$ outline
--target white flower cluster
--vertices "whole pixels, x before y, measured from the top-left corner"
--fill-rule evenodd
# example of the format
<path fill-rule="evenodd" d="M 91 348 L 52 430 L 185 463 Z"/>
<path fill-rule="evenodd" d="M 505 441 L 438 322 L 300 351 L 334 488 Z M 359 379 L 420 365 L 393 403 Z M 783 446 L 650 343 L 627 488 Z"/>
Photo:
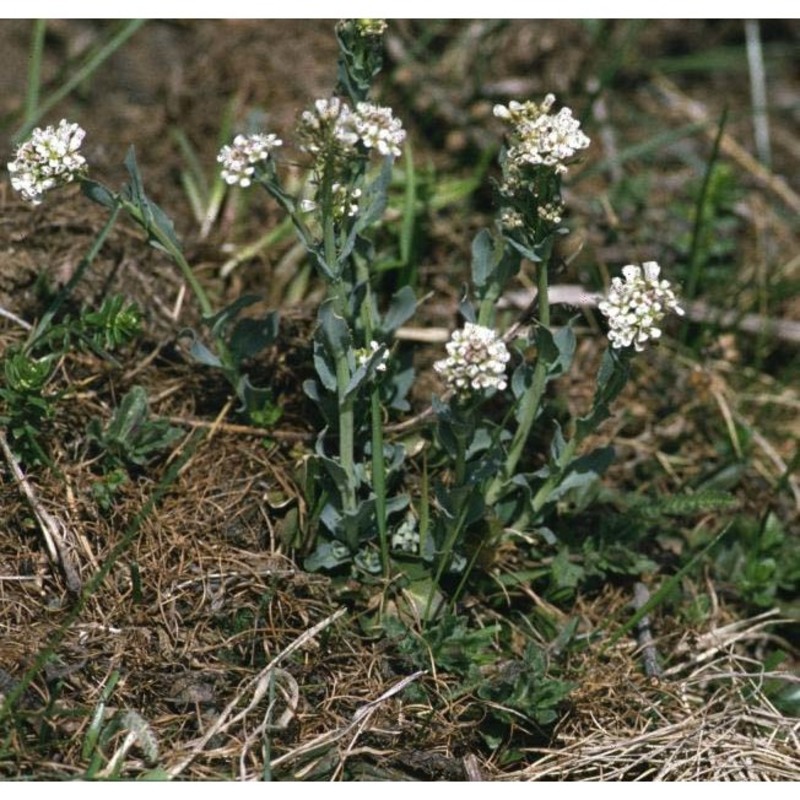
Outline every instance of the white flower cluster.
<path fill-rule="evenodd" d="M 350 190 L 346 186 L 337 182 L 332 185 L 333 207 L 334 218 L 341 219 L 357 216 L 359 209 L 358 202 L 362 194 L 361 189 L 357 188 Z"/>
<path fill-rule="evenodd" d="M 434 370 L 442 375 L 451 386 L 459 393 L 468 393 L 471 389 L 476 391 L 491 388 L 503 391 L 507 385 L 505 375 L 506 365 L 511 357 L 505 344 L 492 329 L 468 322 L 463 329 L 454 332 L 446 346 L 448 358 L 435 362 Z"/>
<path fill-rule="evenodd" d="M 246 188 L 251 185 L 256 165 L 265 161 L 269 158 L 271 151 L 282 145 L 282 141 L 273 134 L 256 133 L 248 135 L 240 134 L 235 137 L 232 145 L 224 145 L 217 157 L 217 161 L 222 164 L 221 175 L 224 181 L 230 185 L 238 184 L 241 188 Z"/>
<path fill-rule="evenodd" d="M 343 153 L 353 149 L 359 140 L 359 136 L 355 129 L 352 110 L 349 105 L 334 97 L 329 99 L 317 99 L 312 110 L 304 111 L 301 116 L 299 132 L 303 149 L 318 156 L 332 146 Z"/>
<path fill-rule="evenodd" d="M 420 535 L 416 527 L 413 517 L 405 520 L 392 535 L 391 540 L 391 546 L 393 550 L 413 554 L 419 553 Z"/>
<path fill-rule="evenodd" d="M 354 112 L 346 102 L 334 97 L 328 100 L 320 99 L 315 102 L 314 111 L 305 111 L 301 116 L 299 132 L 303 148 L 315 156 L 332 151 L 339 157 L 346 157 L 360 141 L 366 149 L 375 149 L 383 155 L 400 156 L 400 146 L 406 137 L 400 120 L 394 117 L 391 109 L 367 103 L 359 103 Z"/>
<path fill-rule="evenodd" d="M 402 127 L 402 122 L 393 116 L 392 108 L 376 106 L 370 103 L 359 102 L 355 116 L 355 126 L 364 146 L 369 149 L 377 149 L 381 155 L 392 155 L 398 158 L 401 153 L 400 146 L 405 139 L 406 134 Z"/>
<path fill-rule="evenodd" d="M 14 190 L 20 192 L 26 201 L 38 206 L 42 201 L 44 193 L 52 189 L 68 184 L 85 172 L 86 160 L 78 151 L 86 133 L 77 123 L 70 123 L 62 119 L 57 128 L 51 127 L 34 129 L 29 139 L 18 147 L 15 156 L 15 160 L 7 164 Z"/>
<path fill-rule="evenodd" d="M 599 310 L 607 317 L 610 328 L 608 338 L 614 348 L 621 348 L 633 345 L 637 351 L 642 351 L 647 340 L 661 337 L 661 330 L 658 326 L 668 311 L 683 315 L 684 311 L 678 304 L 676 296 L 667 280 L 659 280 L 660 266 L 655 262 L 645 262 L 642 266 L 628 265 L 622 268 L 624 280 L 618 277 L 613 278 L 607 298 L 598 304 Z"/>
<path fill-rule="evenodd" d="M 511 144 L 507 155 L 510 165 L 517 169 L 527 165 L 541 165 L 552 167 L 557 174 L 567 172 L 566 162 L 574 156 L 576 152 L 589 146 L 591 140 L 580 130 L 580 122 L 573 118 L 571 108 L 563 107 L 557 114 L 551 114 L 550 110 L 555 102 L 555 96 L 549 93 L 541 104 L 511 101 L 507 107 L 499 104 L 494 107 L 493 114 L 512 125 Z"/>
<path fill-rule="evenodd" d="M 558 202 L 551 202 L 537 207 L 537 214 L 539 218 L 548 222 L 554 225 L 560 224 L 562 220 L 562 216 L 564 212 L 565 208 L 563 204 Z"/>
<path fill-rule="evenodd" d="M 513 209 L 503 208 L 499 217 L 500 223 L 506 230 L 512 230 L 522 228 L 524 224 L 524 220 L 522 214 L 518 211 Z"/>

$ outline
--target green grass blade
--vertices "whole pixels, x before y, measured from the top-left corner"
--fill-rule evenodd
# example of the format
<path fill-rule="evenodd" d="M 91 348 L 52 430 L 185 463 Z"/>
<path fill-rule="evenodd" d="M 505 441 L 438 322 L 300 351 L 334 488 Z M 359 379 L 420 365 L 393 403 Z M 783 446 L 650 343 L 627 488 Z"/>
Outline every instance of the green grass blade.
<path fill-rule="evenodd" d="M 47 22 L 41 18 L 34 21 L 29 59 L 28 78 L 25 102 L 25 123 L 27 124 L 36 119 L 36 110 L 38 106 L 41 88 L 41 67 Z"/>
<path fill-rule="evenodd" d="M 88 78 L 112 55 L 144 24 L 145 20 L 130 20 L 125 22 L 106 44 L 93 53 L 59 88 L 46 97 L 36 109 L 31 109 L 26 115 L 24 124 L 16 131 L 12 137 L 14 141 L 23 141 L 42 117 L 63 99 L 76 87 Z"/>
<path fill-rule="evenodd" d="M 643 606 L 639 609 L 621 626 L 617 630 L 604 645 L 603 652 L 613 645 L 624 636 L 637 625 L 640 620 L 658 606 L 673 590 L 679 583 L 700 561 L 715 545 L 719 543 L 731 527 L 730 522 L 699 552 L 683 567 L 672 576 L 668 578 Z"/>

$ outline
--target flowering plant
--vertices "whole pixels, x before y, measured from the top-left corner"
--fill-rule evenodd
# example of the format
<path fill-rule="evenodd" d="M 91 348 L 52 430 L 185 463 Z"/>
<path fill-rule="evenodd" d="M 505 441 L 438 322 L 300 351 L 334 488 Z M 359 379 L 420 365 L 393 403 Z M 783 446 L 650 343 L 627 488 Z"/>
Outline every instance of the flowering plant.
<path fill-rule="evenodd" d="M 423 427 L 421 447 L 415 450 L 401 437 L 388 437 L 387 418 L 410 409 L 407 397 L 414 378 L 409 355 L 396 340 L 396 331 L 417 311 L 415 287 L 405 284 L 383 297 L 371 231 L 381 224 L 388 204 L 394 160 L 401 156 L 408 133 L 392 109 L 370 100 L 371 85 L 381 66 L 382 20 L 345 20 L 335 29 L 340 47 L 338 83 L 331 97 L 317 99 L 299 118 L 294 137 L 265 131 L 240 133 L 217 154 L 221 178 L 232 190 L 264 189 L 286 214 L 325 288 L 313 341 L 314 376 L 303 384 L 304 393 L 319 409 L 320 423 L 314 449 L 303 460 L 311 546 L 304 561 L 307 568 L 350 571 L 359 576 L 400 577 L 414 613 L 428 620 L 459 596 L 482 552 L 513 530 L 549 535 L 547 513 L 559 499 L 595 480 L 611 462 L 609 446 L 582 453 L 584 442 L 610 414 L 610 406 L 623 388 L 633 354 L 659 336 L 667 313 L 683 314 L 676 295 L 655 262 L 625 266 L 598 307 L 608 321 L 610 346 L 604 352 L 591 407 L 564 426 L 545 401 L 547 385 L 569 369 L 577 343 L 571 325 L 553 326 L 548 288 L 555 241 L 566 232 L 562 180 L 591 142 L 568 106 L 554 112 L 556 97 L 494 106 L 494 115 L 505 127 L 505 146 L 500 150 L 496 224 L 478 233 L 472 244 L 471 286 L 459 307 L 461 317 L 434 368 L 440 386 L 427 411 L 394 427 L 405 432 L 413 422 Z M 257 319 L 239 317 L 258 297 L 246 296 L 216 311 L 187 260 L 169 217 L 147 196 L 132 148 L 125 161 L 129 181 L 117 192 L 91 178 L 80 149 L 85 133 L 79 125 L 62 120 L 56 128 L 36 129 L 8 165 L 13 188 L 35 206 L 50 192 L 77 181 L 88 198 L 109 210 L 109 219 L 82 268 L 89 264 L 121 212 L 127 213 L 153 244 L 171 258 L 196 296 L 211 343 L 193 329 L 182 331 L 194 359 L 224 372 L 252 422 L 271 423 L 269 389 L 253 386 L 242 365 L 279 336 L 278 311 Z M 497 302 L 521 270 L 531 271 L 537 298 L 525 319 L 503 331 L 497 321 Z M 283 176 L 284 152 L 294 144 L 309 178 L 302 192 L 290 189 Z M 20 387 L 43 382 L 34 362 L 18 367 Z M 115 330 L 127 331 L 122 308 L 114 306 Z M 53 320 L 55 309 L 41 321 L 36 333 L 39 342 Z M 549 438 L 549 448 L 533 457 L 536 437 Z"/>
<path fill-rule="evenodd" d="M 79 125 L 62 119 L 57 127 L 38 128 L 34 130 L 29 138 L 17 148 L 15 159 L 7 165 L 11 178 L 12 187 L 33 205 L 40 205 L 45 193 L 51 190 L 70 183 L 84 174 L 86 162 L 79 150 L 86 133 Z"/>
<path fill-rule="evenodd" d="M 599 310 L 607 317 L 610 329 L 608 336 L 613 347 L 618 348 L 634 347 L 636 351 L 641 352 L 646 341 L 661 337 L 661 330 L 658 326 L 669 311 L 681 315 L 685 314 L 667 280 L 659 280 L 660 266 L 655 262 L 645 262 L 642 266 L 628 265 L 622 268 L 624 280 L 618 277 L 612 279 L 611 289 L 607 298 L 599 303 Z"/>

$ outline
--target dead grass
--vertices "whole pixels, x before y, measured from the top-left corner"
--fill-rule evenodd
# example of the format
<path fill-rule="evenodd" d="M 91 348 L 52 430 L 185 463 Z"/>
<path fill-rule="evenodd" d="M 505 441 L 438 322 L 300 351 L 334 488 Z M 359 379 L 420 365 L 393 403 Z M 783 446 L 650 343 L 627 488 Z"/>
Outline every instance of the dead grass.
<path fill-rule="evenodd" d="M 768 615 L 711 630 L 678 643 L 680 658 L 660 679 L 646 679 L 637 671 L 629 654 L 617 653 L 605 665 L 586 663 L 583 684 L 571 698 L 572 711 L 557 728 L 552 746 L 530 751 L 539 758 L 530 767 L 502 776 L 508 780 L 701 781 L 796 781 L 800 776 L 800 723 L 779 713 L 766 694 L 766 683 L 776 680 L 791 685 L 800 684 L 800 677 L 789 672 L 766 672 L 757 660 L 736 653 L 743 639 L 758 640 L 764 636 L 765 621 L 776 624 L 775 614 Z"/>

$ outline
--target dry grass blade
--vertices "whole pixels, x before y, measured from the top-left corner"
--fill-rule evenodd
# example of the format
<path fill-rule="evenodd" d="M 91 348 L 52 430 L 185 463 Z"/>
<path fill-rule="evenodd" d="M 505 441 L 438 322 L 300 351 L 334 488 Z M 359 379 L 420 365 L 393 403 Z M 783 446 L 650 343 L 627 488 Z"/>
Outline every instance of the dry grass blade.
<path fill-rule="evenodd" d="M 696 641 L 702 652 L 686 653 L 690 658 L 667 672 L 674 677 L 648 683 L 636 679 L 617 680 L 616 687 L 596 687 L 574 697 L 575 710 L 559 725 L 553 747 L 530 750 L 539 760 L 521 771 L 503 775 L 501 779 L 622 780 L 716 781 L 741 780 L 800 780 L 800 722 L 777 711 L 766 693 L 769 681 L 800 685 L 800 677 L 784 672 L 764 672 L 760 663 L 742 656 L 734 649 L 744 638 L 763 637 L 763 625 L 776 623 L 774 612 L 755 618 L 719 628 Z M 683 669 L 690 673 L 680 680 L 674 676 Z M 714 644 L 708 648 L 708 643 L 713 633 Z"/>
<path fill-rule="evenodd" d="M 782 200 L 794 213 L 800 213 L 800 197 L 784 179 L 774 174 L 760 163 L 735 140 L 728 134 L 723 134 L 721 141 L 721 150 L 740 167 L 751 174 L 755 180 Z M 654 78 L 653 84 L 661 93 L 667 104 L 683 116 L 695 122 L 709 122 L 710 116 L 702 104 L 688 97 L 673 83 L 664 77 L 661 76 Z M 706 132 L 712 139 L 716 133 L 711 123 Z"/>
<path fill-rule="evenodd" d="M 352 753 L 356 741 L 374 712 L 385 701 L 401 692 L 411 683 L 426 673 L 423 669 L 402 679 L 375 699 L 358 708 L 354 713 L 350 722 L 332 731 L 328 731 L 313 739 L 302 744 L 293 750 L 273 760 L 270 767 L 274 768 L 305 758 L 319 751 L 327 752 L 332 745 L 346 737 L 348 733 L 355 728 L 356 732 L 344 752 L 341 759 L 337 765 L 335 775 L 340 774 L 348 753 Z M 310 765 L 306 770 L 312 769 Z"/>
<path fill-rule="evenodd" d="M 736 311 L 727 311 L 715 308 L 703 301 L 697 300 L 685 304 L 687 317 L 694 322 L 713 324 L 726 328 L 736 328 L 747 333 L 761 335 L 767 334 L 789 342 L 800 342 L 800 322 L 786 319 L 779 319 L 751 313 L 743 314 Z M 579 307 L 593 307 L 597 305 L 598 296 L 588 292 L 580 285 L 564 284 L 549 287 L 550 302 Z M 511 307 L 521 309 L 527 308 L 535 297 L 535 290 L 520 290 L 506 293 L 499 301 L 499 308 Z"/>
<path fill-rule="evenodd" d="M 214 736 L 226 730 L 239 721 L 258 704 L 268 692 L 273 671 L 281 661 L 332 624 L 346 613 L 346 609 L 341 608 L 304 632 L 274 658 L 253 678 L 247 681 L 244 686 L 229 703 L 201 739 L 191 745 L 191 752 L 178 763 L 169 768 L 166 772 L 170 778 L 176 778 L 191 764 L 194 759 L 207 745 Z M 253 693 L 246 707 L 236 715 L 231 716 L 243 698 Z"/>
<path fill-rule="evenodd" d="M 4 432 L 0 430 L 0 447 L 3 451 L 4 456 L 18 486 L 27 499 L 36 518 L 45 541 L 48 553 L 52 562 L 59 565 L 63 572 L 67 587 L 74 595 L 80 593 L 82 584 L 78 570 L 74 565 L 62 537 L 62 524 L 48 511 L 43 507 L 30 483 L 23 472 L 10 448 Z"/>

